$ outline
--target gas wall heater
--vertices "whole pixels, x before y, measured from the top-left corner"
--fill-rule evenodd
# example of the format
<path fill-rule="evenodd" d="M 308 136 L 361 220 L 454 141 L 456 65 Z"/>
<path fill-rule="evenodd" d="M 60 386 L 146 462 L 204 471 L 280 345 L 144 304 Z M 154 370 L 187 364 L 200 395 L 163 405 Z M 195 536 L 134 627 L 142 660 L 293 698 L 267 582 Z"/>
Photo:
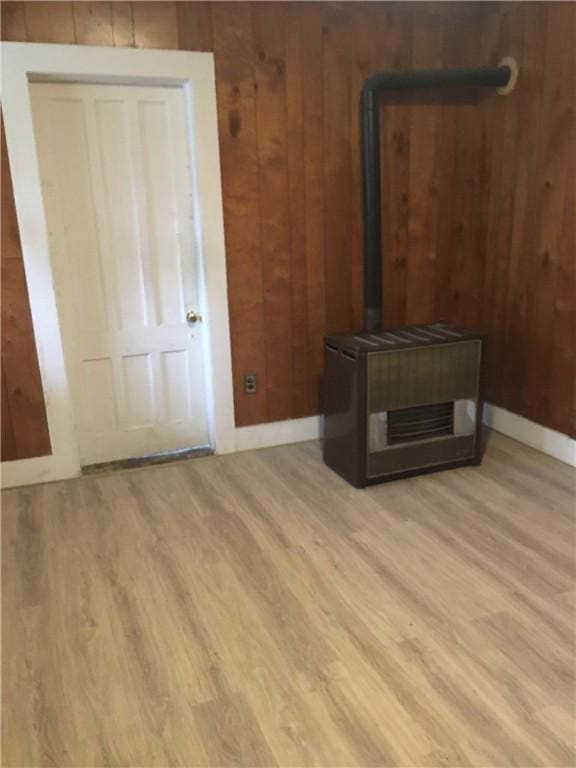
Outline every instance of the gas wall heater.
<path fill-rule="evenodd" d="M 361 99 L 364 206 L 364 256 L 365 330 L 359 333 L 328 336 L 325 340 L 325 364 L 323 389 L 324 429 L 324 462 L 356 487 L 415 474 L 481 462 L 482 395 L 481 390 L 484 338 L 482 334 L 453 327 L 443 322 L 382 331 L 382 248 L 381 235 L 379 95 L 384 89 L 496 87 L 499 93 L 510 93 L 516 81 L 517 67 L 514 59 L 506 58 L 499 67 L 468 70 L 442 70 L 376 73 L 365 81 Z"/>
<path fill-rule="evenodd" d="M 424 472 L 480 462 L 481 418 L 482 408 L 480 375 L 483 350 L 483 336 L 438 323 L 379 332 L 328 336 L 325 341 L 324 460 L 329 466 L 356 487 Z"/>

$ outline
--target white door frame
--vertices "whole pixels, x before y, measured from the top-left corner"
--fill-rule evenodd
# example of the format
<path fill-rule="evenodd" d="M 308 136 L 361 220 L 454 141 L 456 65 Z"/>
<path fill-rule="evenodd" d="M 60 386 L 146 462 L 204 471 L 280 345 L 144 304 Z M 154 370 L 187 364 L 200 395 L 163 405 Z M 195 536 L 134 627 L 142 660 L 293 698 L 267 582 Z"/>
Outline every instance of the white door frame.
<path fill-rule="evenodd" d="M 51 456 L 2 462 L 2 486 L 6 487 L 75 477 L 81 472 L 73 408 L 65 363 L 53 281 L 35 140 L 28 82 L 34 80 L 120 83 L 144 85 L 182 85 L 187 100 L 197 240 L 199 251 L 200 307 L 204 322 L 204 356 L 206 367 L 209 418 L 212 446 L 218 454 L 235 450 L 234 413 L 224 237 L 214 64 L 213 53 L 3 42 L 1 46 L 2 64 L 2 105 L 18 222 L 52 450 Z"/>

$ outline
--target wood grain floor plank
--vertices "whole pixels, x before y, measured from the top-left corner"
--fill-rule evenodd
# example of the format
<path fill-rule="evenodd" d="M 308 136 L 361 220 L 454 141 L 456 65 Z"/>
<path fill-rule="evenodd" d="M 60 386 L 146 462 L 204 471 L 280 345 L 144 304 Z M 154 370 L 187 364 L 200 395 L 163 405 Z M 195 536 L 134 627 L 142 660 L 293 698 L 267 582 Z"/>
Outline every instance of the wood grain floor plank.
<path fill-rule="evenodd" d="M 217 700 L 196 706 L 194 714 L 208 751 L 210 764 L 220 766 L 231 766 L 244 765 L 270 767 L 275 766 L 276 762 L 266 742 L 264 735 L 242 696 L 237 695 L 225 700 Z"/>
<path fill-rule="evenodd" d="M 6 766 L 289 766 L 572 766 L 576 611 L 573 568 L 574 512 L 569 470 L 501 436 L 492 435 L 484 463 L 479 467 L 422 477 L 360 491 L 348 486 L 323 465 L 316 442 L 130 470 L 3 492 L 2 500 L 2 643 L 3 683 L 2 764 Z"/>
<path fill-rule="evenodd" d="M 505 705 L 505 701 L 483 676 L 477 675 L 471 680 L 468 675 L 469 668 L 461 664 L 456 655 L 450 652 L 443 654 L 437 651 L 430 653 L 420 651 L 415 654 L 413 663 L 417 663 L 424 677 L 439 699 L 451 714 L 456 726 L 471 750 L 485 756 L 486 765 L 539 765 L 548 757 L 541 753 L 540 745 L 527 743 L 519 725 L 511 716 Z M 409 641 L 418 649 L 419 641 Z"/>

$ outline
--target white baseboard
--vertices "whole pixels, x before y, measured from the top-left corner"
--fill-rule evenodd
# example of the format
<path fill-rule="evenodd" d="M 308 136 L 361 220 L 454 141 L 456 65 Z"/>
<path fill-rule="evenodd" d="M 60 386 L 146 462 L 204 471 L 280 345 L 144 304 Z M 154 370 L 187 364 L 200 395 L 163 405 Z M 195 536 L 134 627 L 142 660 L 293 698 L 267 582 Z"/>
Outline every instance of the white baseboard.
<path fill-rule="evenodd" d="M 576 441 L 563 434 L 535 423 L 487 402 L 484 409 L 484 423 L 491 428 L 572 466 L 576 466 Z M 321 416 L 302 418 L 236 428 L 235 433 L 236 452 L 299 442 L 319 438 L 321 434 Z M 72 466 L 54 466 L 53 456 L 2 463 L 2 487 L 6 488 L 28 484 L 32 484 L 74 477 L 79 474 L 79 468 Z"/>
<path fill-rule="evenodd" d="M 321 416 L 310 417 L 235 428 L 235 451 L 242 451 L 298 442 L 320 438 Z M 1 488 L 15 487 L 77 477 L 80 473 L 80 467 L 64 466 L 57 466 L 52 456 L 5 462 L 1 466 Z"/>
<path fill-rule="evenodd" d="M 516 440 L 572 466 L 576 466 L 576 441 L 566 435 L 536 423 L 502 408 L 486 403 L 484 409 L 483 423 L 491 428 Z"/>
<path fill-rule="evenodd" d="M 321 422 L 321 416 L 309 417 L 236 428 L 236 451 L 255 449 L 316 439 L 320 438 Z"/>
<path fill-rule="evenodd" d="M 0 484 L 2 488 L 7 488 L 44 483 L 73 478 L 80 476 L 80 466 L 73 456 L 56 457 L 52 455 L 2 462 L 0 476 Z"/>
<path fill-rule="evenodd" d="M 484 423 L 491 428 L 572 466 L 576 466 L 576 441 L 568 436 L 538 424 L 502 408 L 486 403 L 484 407 Z M 320 438 L 321 432 L 321 416 L 310 417 L 236 428 L 236 451 L 262 448 Z"/>

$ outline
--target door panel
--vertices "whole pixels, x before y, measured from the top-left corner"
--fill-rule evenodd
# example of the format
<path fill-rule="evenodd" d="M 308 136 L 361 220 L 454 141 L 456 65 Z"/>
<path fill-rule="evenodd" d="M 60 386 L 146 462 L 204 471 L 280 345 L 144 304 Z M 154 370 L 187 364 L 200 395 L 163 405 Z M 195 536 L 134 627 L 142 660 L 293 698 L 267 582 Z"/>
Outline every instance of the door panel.
<path fill-rule="evenodd" d="M 95 196 L 100 206 L 99 216 L 102 242 L 105 247 L 102 253 L 102 272 L 109 297 L 110 327 L 117 329 L 148 326 L 148 309 L 144 287 L 145 256 L 142 252 L 137 213 L 137 205 L 128 116 L 130 104 L 103 99 L 87 106 L 87 120 L 90 127 L 91 161 L 91 174 L 94 180 Z"/>
<path fill-rule="evenodd" d="M 186 310 L 199 308 L 197 252 L 194 236 L 193 203 L 184 96 L 179 88 L 35 83 L 30 86 L 55 285 L 68 371 L 72 386 L 82 464 L 108 461 L 167 450 L 207 445 L 209 441 L 201 332 L 203 324 L 187 325 Z"/>

